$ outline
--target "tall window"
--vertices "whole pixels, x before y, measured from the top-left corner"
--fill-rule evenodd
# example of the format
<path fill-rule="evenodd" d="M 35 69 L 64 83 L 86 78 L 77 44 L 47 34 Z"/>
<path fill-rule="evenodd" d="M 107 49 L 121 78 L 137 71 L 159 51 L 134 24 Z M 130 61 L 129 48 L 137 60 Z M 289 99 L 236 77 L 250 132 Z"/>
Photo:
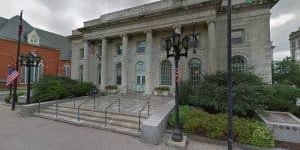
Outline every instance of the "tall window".
<path fill-rule="evenodd" d="M 98 64 L 97 69 L 97 76 L 98 74 L 97 79 L 99 86 L 101 83 L 101 64 Z"/>
<path fill-rule="evenodd" d="M 122 55 L 122 44 L 120 43 L 116 45 L 116 54 L 117 56 Z"/>
<path fill-rule="evenodd" d="M 161 85 L 172 85 L 172 67 L 171 63 L 167 60 L 165 60 L 161 62 Z"/>
<path fill-rule="evenodd" d="M 247 69 L 246 59 L 244 57 L 240 56 L 234 56 L 232 59 L 232 68 L 233 72 L 242 73 L 244 73 Z"/>
<path fill-rule="evenodd" d="M 191 77 L 189 77 L 192 84 L 192 85 L 196 85 L 200 84 L 201 80 L 201 61 L 198 59 L 196 58 L 194 58 L 190 60 L 189 65 L 189 76 Z"/>
<path fill-rule="evenodd" d="M 146 41 L 145 40 L 143 41 L 138 41 L 137 44 L 137 53 L 144 53 L 146 48 Z"/>
<path fill-rule="evenodd" d="M 83 80 L 83 76 L 84 66 L 82 65 L 80 65 L 79 70 L 79 80 L 82 84 Z"/>
<path fill-rule="evenodd" d="M 36 68 L 36 66 L 30 68 L 30 82 L 35 82 L 39 80 L 42 76 L 43 72 L 43 64 L 39 64 Z M 29 79 L 28 80 L 28 76 L 29 68 L 27 66 L 23 66 L 25 67 L 22 67 L 21 72 L 21 81 L 25 83 L 27 83 Z"/>
<path fill-rule="evenodd" d="M 119 63 L 117 63 L 115 67 L 116 69 L 116 83 L 117 85 L 121 85 L 122 79 L 122 65 L 119 61 Z"/>
<path fill-rule="evenodd" d="M 69 77 L 70 75 L 70 71 L 71 73 L 70 69 L 70 65 L 64 65 L 64 75 L 65 77 Z"/>
<path fill-rule="evenodd" d="M 84 49 L 82 47 L 80 50 L 80 59 L 83 59 L 84 57 Z"/>
<path fill-rule="evenodd" d="M 243 44 L 244 42 L 244 31 L 240 29 L 241 30 L 236 30 L 232 31 L 232 44 L 234 45 L 239 44 Z"/>

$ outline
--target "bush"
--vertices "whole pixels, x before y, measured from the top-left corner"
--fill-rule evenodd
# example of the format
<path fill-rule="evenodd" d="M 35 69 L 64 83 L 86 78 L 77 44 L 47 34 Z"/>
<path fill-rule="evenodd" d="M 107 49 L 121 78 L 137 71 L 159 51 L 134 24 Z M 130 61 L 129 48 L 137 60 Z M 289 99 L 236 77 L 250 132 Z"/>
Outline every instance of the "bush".
<path fill-rule="evenodd" d="M 187 106 L 183 106 L 181 107 L 180 108 L 180 114 L 179 112 L 180 122 L 181 126 L 183 126 L 185 121 L 188 120 L 186 119 L 190 117 L 188 115 L 190 111 L 190 108 Z M 176 119 L 175 121 L 175 112 L 173 109 L 169 117 L 169 125 L 173 127 L 174 127 Z"/>
<path fill-rule="evenodd" d="M 187 82 L 181 84 L 180 89 L 180 104 L 183 104 L 202 108 L 206 111 L 212 113 L 227 113 L 227 74 L 219 72 L 213 75 L 208 75 L 204 76 L 204 80 L 199 86 L 193 87 Z M 264 84 L 259 77 L 250 73 L 244 74 L 234 74 L 233 86 L 234 114 L 238 116 L 245 117 L 252 117 L 256 115 L 255 111 L 263 111 L 265 108 L 264 101 L 266 101 L 271 97 L 268 92 Z"/>
<path fill-rule="evenodd" d="M 269 95 L 273 95 L 266 101 L 265 100 L 265 104 L 267 108 L 267 110 L 276 111 L 286 111 L 290 112 L 299 117 L 300 117 L 300 115 L 299 106 L 296 106 L 296 98 L 299 98 L 300 96 L 300 89 L 295 88 L 287 85 L 278 85 L 280 84 L 276 85 L 270 86 L 268 88 Z"/>
<path fill-rule="evenodd" d="M 159 87 L 155 87 L 154 90 L 156 91 L 160 91 L 161 92 L 165 91 L 169 92 L 170 91 L 170 87 L 165 86 L 161 86 Z"/>
<path fill-rule="evenodd" d="M 206 136 L 210 138 L 216 139 L 220 139 L 225 140 L 227 136 L 227 116 L 224 114 L 210 114 L 201 110 L 195 108 L 191 108 L 187 106 L 182 106 L 180 110 L 180 114 L 185 114 L 180 119 L 183 126 L 183 132 L 190 134 L 198 134 Z M 274 140 L 271 133 L 262 123 L 258 121 L 253 119 L 249 119 L 234 117 L 234 139 L 240 143 L 249 144 L 262 147 L 274 147 Z M 174 119 L 173 121 L 174 112 L 172 112 L 169 118 L 168 122 L 169 126 L 170 124 L 174 125 Z"/>
<path fill-rule="evenodd" d="M 119 88 L 115 85 L 109 85 L 105 86 L 106 91 L 107 90 L 112 89 L 117 89 Z"/>
<path fill-rule="evenodd" d="M 91 89 L 96 89 L 96 87 L 90 83 L 79 83 L 78 81 L 70 79 L 70 78 L 54 76 L 46 76 L 39 80 L 41 81 L 35 83 L 33 86 L 33 102 L 41 101 L 47 101 L 51 100 L 62 99 L 72 96 L 83 96 L 88 95 L 89 91 L 93 90 Z"/>

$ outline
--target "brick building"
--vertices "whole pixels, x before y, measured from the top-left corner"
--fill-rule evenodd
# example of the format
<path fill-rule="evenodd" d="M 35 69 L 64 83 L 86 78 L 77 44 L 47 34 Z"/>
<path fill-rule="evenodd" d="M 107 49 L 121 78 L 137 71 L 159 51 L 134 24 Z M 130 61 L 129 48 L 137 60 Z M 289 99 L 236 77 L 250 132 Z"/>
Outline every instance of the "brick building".
<path fill-rule="evenodd" d="M 21 38 L 21 50 L 20 54 L 27 55 L 25 54 L 32 53 L 41 56 L 42 60 L 38 67 L 33 68 L 31 74 L 31 79 L 33 82 L 38 80 L 42 75 L 49 75 L 70 76 L 70 60 L 71 52 L 70 41 L 64 36 L 52 33 L 36 28 L 32 26 L 23 19 L 23 30 Z M 17 45 L 17 41 L 18 37 L 17 35 L 19 22 L 19 15 L 8 19 L 0 17 L 0 80 L 4 81 L 7 75 L 8 66 L 14 66 L 16 62 Z M 20 67 L 21 75 L 18 82 L 25 83 L 28 81 L 26 74 L 28 70 L 25 66 Z"/>

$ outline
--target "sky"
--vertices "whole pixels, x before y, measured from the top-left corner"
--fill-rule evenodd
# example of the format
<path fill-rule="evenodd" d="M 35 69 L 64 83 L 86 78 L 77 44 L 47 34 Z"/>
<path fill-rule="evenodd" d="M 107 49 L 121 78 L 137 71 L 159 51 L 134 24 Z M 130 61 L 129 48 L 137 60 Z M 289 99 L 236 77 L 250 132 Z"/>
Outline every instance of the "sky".
<path fill-rule="evenodd" d="M 64 35 L 71 35 L 71 31 L 75 29 L 83 26 L 83 22 L 93 19 L 99 18 L 101 14 L 103 14 L 140 5 L 156 1 L 159 0 L 0 0 L 0 17 L 9 18 L 19 14 L 21 9 L 24 11 L 23 18 L 33 26 L 39 28 L 52 32 Z M 271 11 L 271 39 L 275 47 L 274 52 L 274 59 L 278 60 L 290 55 L 289 47 L 290 47 L 288 38 L 290 33 L 297 30 L 300 26 L 300 0 L 280 0 L 273 8 Z"/>

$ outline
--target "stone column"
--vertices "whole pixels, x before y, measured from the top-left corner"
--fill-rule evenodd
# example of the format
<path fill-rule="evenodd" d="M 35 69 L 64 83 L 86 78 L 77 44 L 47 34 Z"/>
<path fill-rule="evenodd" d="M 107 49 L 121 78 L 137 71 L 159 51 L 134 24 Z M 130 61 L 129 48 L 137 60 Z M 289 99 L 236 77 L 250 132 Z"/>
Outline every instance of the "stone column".
<path fill-rule="evenodd" d="M 213 72 L 217 71 L 217 67 L 216 46 L 216 30 L 215 21 L 207 21 L 208 31 L 208 57 L 207 68 L 207 72 L 210 74 L 215 73 Z"/>
<path fill-rule="evenodd" d="M 146 77 L 145 88 L 145 94 L 152 94 L 152 86 L 151 81 L 152 83 L 151 76 L 152 59 L 152 47 L 153 43 L 152 38 L 153 40 L 152 34 L 152 30 L 147 30 L 149 31 L 145 31 L 146 35 L 146 53 L 145 57 L 146 71 L 146 75 L 145 79 Z"/>
<path fill-rule="evenodd" d="M 89 44 L 87 40 L 85 41 L 84 42 L 84 52 L 83 65 L 84 69 L 83 67 L 83 81 L 88 82 L 89 80 L 89 63 L 88 59 L 89 55 L 88 57 L 89 53 Z"/>
<path fill-rule="evenodd" d="M 128 66 L 128 38 L 127 34 L 123 34 L 122 37 L 122 74 L 121 72 L 122 76 L 122 82 L 121 87 L 123 92 L 127 92 L 128 86 L 127 82 Z"/>
<path fill-rule="evenodd" d="M 102 38 L 102 43 L 101 54 L 102 52 L 101 61 L 101 89 L 104 90 L 107 83 L 106 80 L 108 79 L 106 78 L 107 62 L 106 64 L 107 60 L 106 61 L 107 57 L 107 40 L 106 38 Z"/>

